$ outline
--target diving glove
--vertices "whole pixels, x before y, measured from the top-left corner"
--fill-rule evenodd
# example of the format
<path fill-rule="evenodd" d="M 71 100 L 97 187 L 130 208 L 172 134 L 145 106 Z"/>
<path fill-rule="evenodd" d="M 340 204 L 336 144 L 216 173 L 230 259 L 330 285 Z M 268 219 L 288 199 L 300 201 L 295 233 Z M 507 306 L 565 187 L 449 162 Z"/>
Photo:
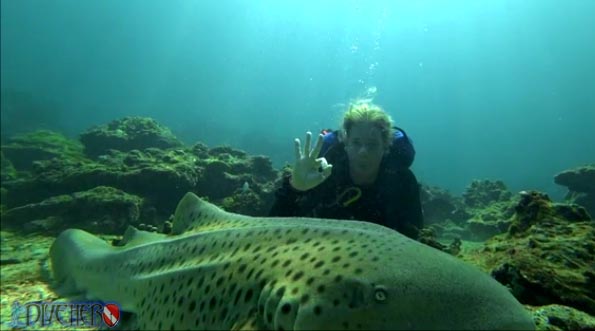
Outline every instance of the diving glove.
<path fill-rule="evenodd" d="M 311 148 L 311 132 L 307 132 L 303 152 L 301 149 L 300 139 L 296 138 L 294 142 L 295 148 L 295 162 L 290 180 L 290 183 L 293 188 L 300 191 L 305 191 L 315 187 L 321 183 L 330 176 L 332 169 L 332 165 L 327 163 L 327 160 L 323 157 L 317 158 L 323 145 L 323 134 L 319 135 L 316 145 L 312 151 Z"/>

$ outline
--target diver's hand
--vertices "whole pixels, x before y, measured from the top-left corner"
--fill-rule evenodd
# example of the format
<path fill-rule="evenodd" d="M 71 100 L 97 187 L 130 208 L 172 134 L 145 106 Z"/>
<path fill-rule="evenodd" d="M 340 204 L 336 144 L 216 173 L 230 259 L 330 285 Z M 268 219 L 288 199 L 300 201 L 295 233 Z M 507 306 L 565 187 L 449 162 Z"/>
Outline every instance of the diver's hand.
<path fill-rule="evenodd" d="M 315 187 L 321 183 L 331 175 L 332 165 L 327 163 L 325 157 L 317 158 L 323 144 L 323 134 L 319 135 L 315 148 L 311 151 L 311 133 L 307 131 L 303 153 L 300 146 L 300 140 L 296 138 L 294 142 L 295 144 L 295 155 L 296 159 L 290 181 L 291 186 L 296 190 L 305 191 Z"/>

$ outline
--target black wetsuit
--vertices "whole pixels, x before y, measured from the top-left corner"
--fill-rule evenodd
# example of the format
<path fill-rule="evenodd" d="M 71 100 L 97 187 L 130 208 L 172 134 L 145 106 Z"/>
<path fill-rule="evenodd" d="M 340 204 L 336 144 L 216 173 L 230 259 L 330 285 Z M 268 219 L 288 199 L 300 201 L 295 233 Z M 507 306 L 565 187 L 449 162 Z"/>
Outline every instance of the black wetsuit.
<path fill-rule="evenodd" d="M 269 216 L 295 216 L 357 220 L 372 222 L 389 227 L 413 239 L 417 239 L 419 230 L 423 225 L 423 217 L 420 199 L 419 185 L 413 172 L 407 167 L 396 167 L 394 163 L 388 164 L 387 157 L 383 158 L 376 182 L 368 187 L 358 187 L 361 191 L 361 195 L 358 199 L 347 205 L 343 204 L 356 196 L 355 185 L 351 179 L 349 172 L 348 159 L 342 143 L 337 143 L 333 150 L 325 155 L 329 163 L 333 165 L 332 173 L 330 177 L 313 189 L 304 192 L 293 189 L 289 182 L 289 175 L 283 178 L 282 185 L 275 193 L 276 199 L 270 211 Z"/>

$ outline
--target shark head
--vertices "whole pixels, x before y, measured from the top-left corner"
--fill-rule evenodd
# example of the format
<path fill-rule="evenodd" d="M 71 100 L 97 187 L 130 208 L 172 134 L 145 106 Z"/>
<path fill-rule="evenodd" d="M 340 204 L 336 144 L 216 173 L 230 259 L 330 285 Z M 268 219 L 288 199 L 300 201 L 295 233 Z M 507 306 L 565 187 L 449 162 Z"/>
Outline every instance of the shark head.
<path fill-rule="evenodd" d="M 295 303 L 295 318 L 289 329 L 300 330 L 318 329 L 351 330 L 355 329 L 394 330 L 434 330 L 438 329 L 457 330 L 534 330 L 533 320 L 528 312 L 509 292 L 505 287 L 495 283 L 491 277 L 467 266 L 462 266 L 456 261 L 450 266 L 442 260 L 439 264 L 431 265 L 432 261 L 412 263 L 408 265 L 400 265 L 390 253 L 384 252 L 374 264 L 360 263 L 361 269 L 345 270 L 344 266 L 351 263 L 344 260 L 343 265 L 324 270 L 316 282 L 322 285 L 306 288 L 299 301 L 295 298 L 289 300 Z M 287 311 L 280 302 L 281 308 L 276 313 Z M 399 259 L 406 255 L 403 251 Z M 305 295 L 310 300 L 303 300 Z"/>
<path fill-rule="evenodd" d="M 276 277 L 263 288 L 259 300 L 259 318 L 267 329 L 302 330 L 324 329 L 337 330 L 369 329 L 378 330 L 434 330 L 438 329 L 459 330 L 535 330 L 531 314 L 509 293 L 508 289 L 480 270 L 438 250 L 383 229 L 373 228 L 358 232 L 321 228 L 305 227 L 298 231 L 305 237 L 299 246 L 295 246 L 285 255 L 280 252 L 279 264 L 272 263 L 270 267 L 278 268 Z"/>

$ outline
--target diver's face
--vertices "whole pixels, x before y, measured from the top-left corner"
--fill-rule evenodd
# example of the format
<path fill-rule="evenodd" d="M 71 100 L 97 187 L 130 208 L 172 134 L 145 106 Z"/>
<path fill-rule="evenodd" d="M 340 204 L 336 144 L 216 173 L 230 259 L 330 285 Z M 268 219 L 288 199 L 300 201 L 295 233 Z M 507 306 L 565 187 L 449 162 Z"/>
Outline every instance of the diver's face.
<path fill-rule="evenodd" d="M 381 132 L 371 123 L 364 122 L 354 124 L 345 142 L 345 147 L 348 157 L 351 177 L 355 184 L 372 184 L 376 179 L 381 162 L 386 149 L 382 139 Z"/>

